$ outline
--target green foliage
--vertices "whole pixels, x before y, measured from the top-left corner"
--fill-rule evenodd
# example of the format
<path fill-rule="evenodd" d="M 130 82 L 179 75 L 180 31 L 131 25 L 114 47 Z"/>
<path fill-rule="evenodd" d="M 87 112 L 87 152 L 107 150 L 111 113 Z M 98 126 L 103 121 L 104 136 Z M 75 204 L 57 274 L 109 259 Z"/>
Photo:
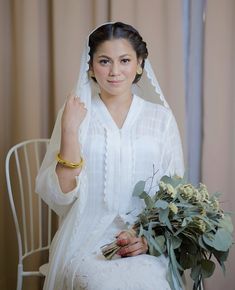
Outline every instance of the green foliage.
<path fill-rule="evenodd" d="M 219 193 L 209 194 L 206 186 L 203 183 L 196 187 L 186 182 L 185 178 L 163 176 L 159 183 L 159 189 L 152 198 L 145 190 L 146 183 L 142 180 L 136 184 L 133 194 L 144 200 L 146 207 L 139 216 L 133 228 L 138 231 L 140 236 L 145 236 L 148 242 L 150 255 L 158 256 L 165 252 L 169 257 L 169 274 L 168 280 L 173 290 L 175 285 L 172 282 L 172 274 L 176 277 L 178 285 L 182 285 L 181 274 L 187 269 L 191 269 L 191 277 L 194 281 L 194 290 L 201 290 L 201 279 L 210 277 L 213 273 L 215 268 L 215 263 L 210 259 L 214 256 L 224 271 L 225 271 L 224 263 L 227 259 L 230 248 L 233 242 L 232 238 L 233 228 L 232 222 L 229 214 L 225 213 L 220 209 L 218 199 Z"/>

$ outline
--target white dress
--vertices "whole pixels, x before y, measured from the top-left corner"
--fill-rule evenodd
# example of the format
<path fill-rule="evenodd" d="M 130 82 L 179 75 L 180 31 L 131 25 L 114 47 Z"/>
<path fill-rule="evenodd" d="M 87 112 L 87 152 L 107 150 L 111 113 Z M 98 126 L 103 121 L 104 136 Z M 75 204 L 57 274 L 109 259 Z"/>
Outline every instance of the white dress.
<path fill-rule="evenodd" d="M 57 213 L 63 217 L 63 222 L 54 239 L 50 253 L 50 270 L 44 286 L 44 290 L 79 290 L 83 289 L 90 290 L 165 290 L 170 289 L 167 279 L 168 269 L 168 261 L 165 256 L 155 257 L 148 255 L 143 255 L 127 258 L 117 258 L 108 262 L 101 254 L 100 247 L 105 244 L 114 240 L 115 235 L 133 222 L 143 206 L 142 200 L 132 197 L 133 188 L 137 181 L 147 179 L 153 175 L 153 171 L 157 171 L 154 181 L 156 185 L 162 175 L 170 175 L 177 174 L 182 176 L 184 171 L 181 144 L 177 126 L 171 110 L 159 105 L 148 102 L 134 95 L 130 109 L 122 128 L 118 128 L 101 99 L 97 96 L 92 101 L 89 129 L 87 133 L 86 142 L 83 147 L 83 155 L 86 165 L 77 179 L 77 187 L 68 194 L 62 194 L 55 171 L 55 155 L 59 147 L 60 136 L 59 132 L 60 121 L 59 117 L 51 140 L 51 144 L 38 175 L 36 190 L 43 198 Z"/>

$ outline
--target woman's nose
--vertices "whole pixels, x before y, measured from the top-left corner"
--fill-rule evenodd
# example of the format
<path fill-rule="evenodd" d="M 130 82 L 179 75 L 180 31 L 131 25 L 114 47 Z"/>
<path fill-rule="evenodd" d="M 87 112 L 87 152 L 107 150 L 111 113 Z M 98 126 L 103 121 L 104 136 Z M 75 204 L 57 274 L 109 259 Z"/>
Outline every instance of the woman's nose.
<path fill-rule="evenodd" d="M 119 64 L 114 62 L 111 67 L 110 70 L 110 75 L 115 76 L 115 75 L 119 75 L 120 73 L 120 68 Z"/>

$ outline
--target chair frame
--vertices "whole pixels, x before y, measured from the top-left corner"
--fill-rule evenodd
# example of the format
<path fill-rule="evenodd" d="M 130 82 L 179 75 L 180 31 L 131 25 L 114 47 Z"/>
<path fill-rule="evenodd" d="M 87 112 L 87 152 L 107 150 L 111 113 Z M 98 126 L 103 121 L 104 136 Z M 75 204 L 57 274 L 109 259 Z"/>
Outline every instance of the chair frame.
<path fill-rule="evenodd" d="M 38 198 L 38 204 L 39 236 L 39 246 L 35 249 L 34 238 L 33 212 L 32 203 L 32 194 L 34 194 L 34 188 L 32 188 L 32 180 L 30 171 L 29 156 L 27 151 L 27 147 L 30 143 L 34 148 L 35 157 L 36 163 L 36 167 L 37 173 L 40 167 L 39 156 L 39 144 L 44 143 L 47 149 L 49 143 L 49 139 L 31 139 L 17 144 L 10 149 L 7 154 L 5 165 L 6 180 L 8 193 L 15 226 L 16 230 L 18 246 L 18 260 L 17 283 L 17 290 L 21 290 L 23 282 L 23 277 L 32 276 L 37 276 L 42 277 L 46 274 L 39 270 L 37 271 L 24 271 L 24 267 L 23 263 L 25 258 L 30 256 L 37 252 L 48 250 L 50 246 L 52 238 L 51 231 L 52 211 L 48 207 L 48 230 L 47 237 L 48 235 L 46 246 L 43 242 L 42 226 L 42 201 L 39 195 Z M 21 234 L 19 221 L 17 215 L 14 199 L 13 190 L 11 182 L 10 169 L 10 161 L 13 156 L 15 157 L 15 162 L 17 170 L 17 174 L 19 181 L 19 188 L 22 205 L 23 227 L 23 234 Z M 30 233 L 31 247 L 28 243 L 26 223 L 25 202 L 24 198 L 23 177 L 21 170 L 20 161 L 19 162 L 18 151 L 21 149 L 23 149 L 26 167 L 27 183 L 29 195 L 30 209 L 29 213 L 30 217 L 30 230 L 29 228 Z M 24 245 L 24 251 L 23 248 L 23 243 Z"/>

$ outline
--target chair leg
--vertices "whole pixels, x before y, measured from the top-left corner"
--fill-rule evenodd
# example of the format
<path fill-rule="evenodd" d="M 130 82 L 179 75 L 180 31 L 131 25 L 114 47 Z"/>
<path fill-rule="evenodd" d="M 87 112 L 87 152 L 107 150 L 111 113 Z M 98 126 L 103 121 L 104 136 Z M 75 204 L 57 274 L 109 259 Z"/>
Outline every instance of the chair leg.
<path fill-rule="evenodd" d="M 22 274 L 23 270 L 23 265 L 21 264 L 18 265 L 17 281 L 17 290 L 22 290 L 22 286 L 23 278 Z"/>

